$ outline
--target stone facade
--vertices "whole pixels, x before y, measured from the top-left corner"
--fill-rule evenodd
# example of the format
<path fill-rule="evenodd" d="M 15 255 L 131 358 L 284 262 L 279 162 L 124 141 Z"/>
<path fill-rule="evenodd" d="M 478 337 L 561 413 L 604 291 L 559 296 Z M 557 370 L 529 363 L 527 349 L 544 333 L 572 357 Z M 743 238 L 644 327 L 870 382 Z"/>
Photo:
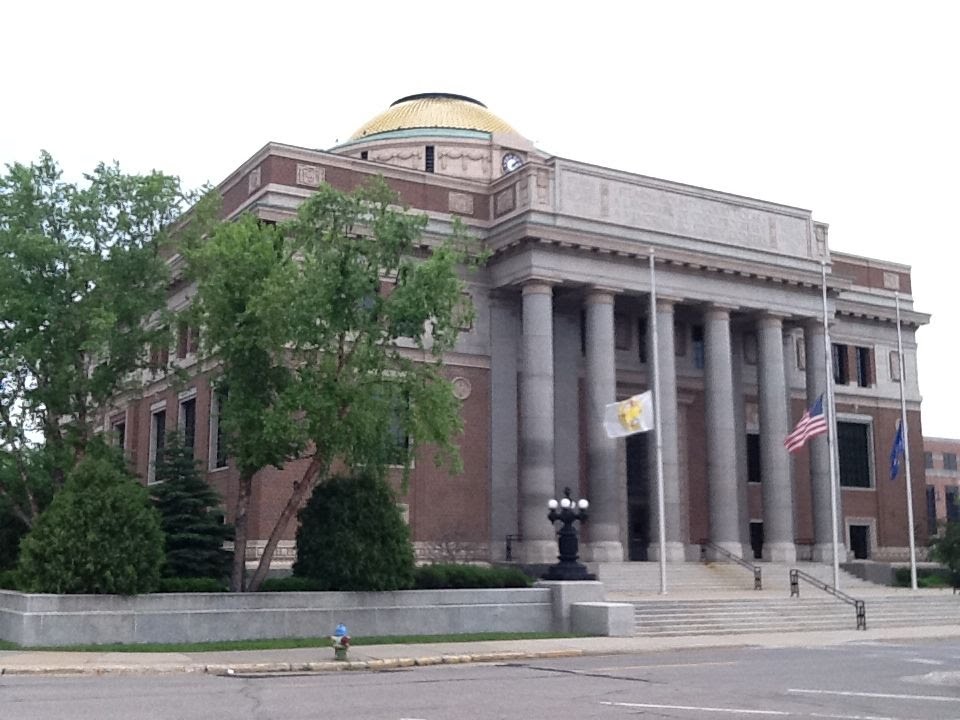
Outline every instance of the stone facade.
<path fill-rule="evenodd" d="M 466 127 L 418 127 L 414 118 L 406 128 L 369 133 L 327 152 L 270 143 L 219 185 L 228 219 L 246 211 L 269 220 L 287 219 L 320 180 L 345 190 L 380 174 L 412 210 L 428 214 L 426 243 L 449 232 L 456 214 L 490 252 L 489 267 L 468 286 L 478 316 L 446 363 L 464 396 L 464 473 L 452 478 L 434 468 L 428 453 L 418 458 L 404 502 L 416 545 L 423 556 L 450 554 L 473 560 L 504 560 L 509 535 L 513 559 L 550 563 L 557 553 L 553 529 L 546 519 L 546 501 L 568 487 L 591 500 L 591 519 L 584 529 L 584 554 L 591 560 L 652 559 L 659 554 L 653 432 L 612 442 L 599 427 L 604 405 L 653 387 L 650 254 L 654 255 L 667 560 L 698 559 L 701 540 L 710 540 L 738 554 L 780 561 L 811 558 L 827 561 L 832 543 L 829 461 L 825 435 L 792 456 L 785 452 L 782 439 L 825 387 L 828 363 L 833 366 L 841 449 L 839 506 L 841 544 L 872 558 L 897 556 L 908 543 L 903 486 L 885 482 L 886 459 L 899 409 L 894 293 L 901 294 L 914 505 L 919 525 L 925 528 L 924 475 L 915 332 L 929 317 L 913 309 L 908 266 L 833 252 L 826 227 L 810 211 L 547 156 L 517 134 Z M 149 377 L 142 392 L 121 398 L 108 415 L 127 418 L 127 448 L 140 472 L 148 478 L 152 417 L 160 403 L 175 410 L 184 391 L 165 378 Z M 210 459 L 210 478 L 232 503 L 236 477 L 232 467 L 215 468 L 210 445 L 213 417 L 208 369 L 185 357 L 183 366 L 194 369 L 197 456 Z M 251 517 L 251 537 L 265 538 L 295 467 L 258 477 Z M 820 264 L 826 267 L 831 359 L 825 356 Z M 166 413 L 168 428 L 177 427 L 177 411 Z"/>

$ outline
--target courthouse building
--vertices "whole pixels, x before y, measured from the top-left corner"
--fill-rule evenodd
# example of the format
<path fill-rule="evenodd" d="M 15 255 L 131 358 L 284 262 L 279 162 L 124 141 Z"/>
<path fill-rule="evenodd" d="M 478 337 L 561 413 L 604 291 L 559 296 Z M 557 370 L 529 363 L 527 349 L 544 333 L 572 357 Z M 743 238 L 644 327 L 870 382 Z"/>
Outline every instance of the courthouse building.
<path fill-rule="evenodd" d="M 913 309 L 909 266 L 833 251 L 826 225 L 804 209 L 659 179 L 546 154 L 479 102 L 459 95 L 434 93 L 405 97 L 359 128 L 349 141 L 324 151 L 269 142 L 219 185 L 229 218 L 248 211 L 265 220 L 284 220 L 323 182 L 345 190 L 381 175 L 412 209 L 429 217 L 425 241 L 448 234 L 457 216 L 491 253 L 484 271 L 465 277 L 477 317 L 444 362 L 464 410 L 463 472 L 453 477 L 433 466 L 429 450 L 418 457 L 403 502 L 420 557 L 552 562 L 557 554 L 553 528 L 546 518 L 547 501 L 568 487 L 591 503 L 582 552 L 587 560 L 650 560 L 659 553 L 653 432 L 611 441 L 602 426 L 604 405 L 652 388 L 651 251 L 655 257 L 666 554 L 670 561 L 696 560 L 706 539 L 743 556 L 783 561 L 832 558 L 830 474 L 826 435 L 789 456 L 782 441 L 804 411 L 824 391 L 826 374 L 820 264 L 825 260 L 838 426 L 840 542 L 850 557 L 905 560 L 909 543 L 904 482 L 888 480 L 888 456 L 900 411 L 895 294 L 900 293 L 917 542 L 926 541 L 925 486 L 915 332 L 929 317 Z M 169 374 L 145 375 L 143 391 L 121 399 L 105 421 L 118 431 L 144 479 L 166 433 L 180 426 L 231 507 L 237 473 L 218 445 L 217 404 L 209 382 L 213 368 L 198 368 L 194 334 L 185 329 L 170 352 L 172 364 L 197 371 L 185 386 Z M 297 466 L 258 476 L 250 516 L 251 536 L 263 546 Z M 192 289 L 177 284 L 171 291 L 171 308 L 185 307 Z M 283 551 L 292 553 L 294 528 L 289 529 Z"/>

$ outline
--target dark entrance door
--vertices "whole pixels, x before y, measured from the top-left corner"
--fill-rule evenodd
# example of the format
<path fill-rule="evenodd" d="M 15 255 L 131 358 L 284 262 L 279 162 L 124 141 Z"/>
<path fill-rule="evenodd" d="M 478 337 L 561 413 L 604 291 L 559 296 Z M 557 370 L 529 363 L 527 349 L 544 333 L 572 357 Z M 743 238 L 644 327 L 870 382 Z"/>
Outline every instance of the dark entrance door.
<path fill-rule="evenodd" d="M 849 533 L 850 535 L 850 546 L 853 552 L 855 559 L 868 559 L 869 555 L 869 526 L 865 525 L 850 525 Z"/>
<path fill-rule="evenodd" d="M 647 436 L 651 433 L 641 433 L 626 437 L 627 493 L 628 559 L 632 561 L 647 561 L 647 552 L 650 536 L 650 507 L 649 503 L 650 469 Z"/>
<path fill-rule="evenodd" d="M 755 521 L 750 521 L 750 540 L 754 559 L 762 559 L 763 541 L 764 541 L 763 522 Z"/>

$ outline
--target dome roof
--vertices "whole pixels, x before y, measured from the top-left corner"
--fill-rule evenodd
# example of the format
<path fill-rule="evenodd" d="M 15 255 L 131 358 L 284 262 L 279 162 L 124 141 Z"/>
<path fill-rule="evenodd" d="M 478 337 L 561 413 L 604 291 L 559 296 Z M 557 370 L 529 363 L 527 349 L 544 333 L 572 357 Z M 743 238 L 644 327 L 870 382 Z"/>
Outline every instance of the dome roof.
<path fill-rule="evenodd" d="M 485 105 L 469 97 L 446 93 L 423 93 L 404 97 L 392 103 L 388 109 L 365 124 L 352 135 L 351 140 L 359 140 L 376 134 L 399 130 L 429 128 L 445 128 L 517 134 L 511 126 L 488 110 Z"/>

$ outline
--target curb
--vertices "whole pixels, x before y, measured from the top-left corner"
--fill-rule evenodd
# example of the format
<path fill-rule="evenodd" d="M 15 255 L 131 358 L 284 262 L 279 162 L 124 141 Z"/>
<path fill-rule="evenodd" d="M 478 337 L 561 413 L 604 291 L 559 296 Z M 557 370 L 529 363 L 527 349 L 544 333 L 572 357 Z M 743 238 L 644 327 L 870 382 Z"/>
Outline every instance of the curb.
<path fill-rule="evenodd" d="M 455 655 L 439 655 L 410 658 L 388 658 L 359 661 L 271 662 L 226 664 L 149 665 L 145 664 L 133 666 L 116 664 L 49 667 L 45 666 L 26 666 L 0 667 L 0 675 L 130 675 L 200 673 L 226 677 L 297 673 L 320 673 L 354 671 L 380 671 L 401 668 L 453 664 L 486 663 L 610 654 L 609 651 L 595 652 L 578 649 L 533 652 L 511 651 Z"/>

